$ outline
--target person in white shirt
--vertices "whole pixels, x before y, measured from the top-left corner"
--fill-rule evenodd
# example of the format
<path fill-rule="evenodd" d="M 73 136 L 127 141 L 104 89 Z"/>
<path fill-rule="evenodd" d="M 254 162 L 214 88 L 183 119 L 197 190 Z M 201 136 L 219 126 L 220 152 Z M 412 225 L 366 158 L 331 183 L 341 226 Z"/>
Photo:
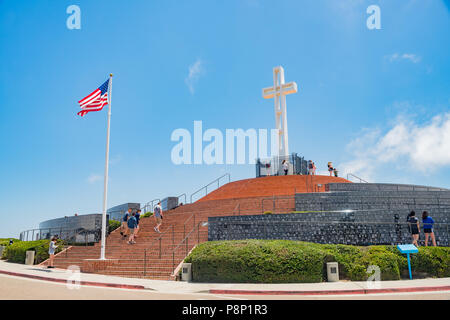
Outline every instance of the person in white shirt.
<path fill-rule="evenodd" d="M 163 214 L 161 204 L 162 203 L 158 202 L 154 209 L 154 216 L 156 221 L 156 225 L 154 228 L 155 231 L 159 233 L 161 233 L 160 231 L 160 227 L 162 224 Z"/>
<path fill-rule="evenodd" d="M 286 176 L 288 173 L 289 166 L 287 161 L 285 160 L 283 160 L 282 163 L 282 167 L 285 173 Z"/>

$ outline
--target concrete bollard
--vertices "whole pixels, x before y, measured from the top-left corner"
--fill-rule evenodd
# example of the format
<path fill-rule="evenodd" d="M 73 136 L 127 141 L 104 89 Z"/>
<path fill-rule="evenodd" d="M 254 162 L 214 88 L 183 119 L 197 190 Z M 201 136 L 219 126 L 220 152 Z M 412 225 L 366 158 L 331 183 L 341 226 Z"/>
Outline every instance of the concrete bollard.
<path fill-rule="evenodd" d="M 338 282 L 339 280 L 339 274 L 338 263 L 336 262 L 329 262 L 331 263 L 327 263 L 327 278 L 328 282 Z"/>
<path fill-rule="evenodd" d="M 192 279 L 192 267 L 191 263 L 183 263 L 182 265 L 182 269 L 181 280 L 184 281 L 190 282 Z"/>
<path fill-rule="evenodd" d="M 34 265 L 34 263 L 35 251 L 26 251 L 26 255 L 25 264 L 28 265 Z"/>

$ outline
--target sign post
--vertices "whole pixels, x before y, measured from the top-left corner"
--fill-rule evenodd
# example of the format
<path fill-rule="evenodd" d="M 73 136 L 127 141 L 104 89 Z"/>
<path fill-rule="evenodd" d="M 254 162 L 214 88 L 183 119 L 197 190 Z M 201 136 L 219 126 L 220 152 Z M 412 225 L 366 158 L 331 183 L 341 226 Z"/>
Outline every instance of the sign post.
<path fill-rule="evenodd" d="M 416 253 L 418 252 L 418 248 L 414 245 L 412 244 L 408 244 L 406 245 L 398 245 L 397 247 L 400 252 L 407 255 L 408 266 L 410 279 L 412 280 L 412 275 L 410 258 L 410 254 L 412 253 Z"/>

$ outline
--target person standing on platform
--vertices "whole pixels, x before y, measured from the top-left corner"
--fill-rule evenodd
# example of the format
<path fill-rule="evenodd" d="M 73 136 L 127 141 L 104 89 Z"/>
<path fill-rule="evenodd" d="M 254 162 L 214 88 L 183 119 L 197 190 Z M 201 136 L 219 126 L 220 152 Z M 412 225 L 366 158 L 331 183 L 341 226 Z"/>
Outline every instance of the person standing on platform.
<path fill-rule="evenodd" d="M 407 218 L 408 226 L 409 226 L 409 230 L 412 236 L 413 242 L 413 243 L 417 248 L 418 246 L 419 232 L 420 228 L 419 221 L 417 217 L 415 215 L 415 211 L 411 211 Z"/>
<path fill-rule="evenodd" d="M 288 175 L 288 171 L 289 167 L 288 162 L 285 160 L 283 160 L 282 163 L 282 167 L 284 171 L 285 175 Z"/>
<path fill-rule="evenodd" d="M 138 237 L 138 233 L 140 229 L 139 225 L 140 219 L 141 209 L 138 209 L 135 215 L 137 225 L 135 230 L 134 237 L 136 238 Z"/>
<path fill-rule="evenodd" d="M 127 224 L 129 232 L 129 235 L 128 244 L 133 244 L 137 243 L 134 241 L 134 233 L 137 226 L 136 217 L 135 219 L 135 214 L 134 211 L 128 219 Z"/>
<path fill-rule="evenodd" d="M 335 170 L 332 165 L 332 162 L 328 162 L 328 170 L 331 177 L 332 175 Z"/>
<path fill-rule="evenodd" d="M 312 162 L 312 175 L 316 175 L 316 167 L 314 162 Z"/>
<path fill-rule="evenodd" d="M 434 221 L 429 215 L 427 211 L 424 211 L 422 215 L 422 219 L 425 237 L 425 246 L 428 246 L 428 240 L 431 235 L 431 237 L 433 246 L 436 246 L 435 233 L 434 235 L 433 227 Z"/>
<path fill-rule="evenodd" d="M 162 203 L 158 202 L 154 209 L 154 214 L 156 222 L 156 226 L 154 228 L 155 231 L 159 233 L 161 233 L 160 231 L 160 227 L 162 224 L 163 215 L 162 210 L 161 204 Z"/>
<path fill-rule="evenodd" d="M 54 268 L 53 262 L 56 248 L 57 248 L 56 243 L 56 237 L 52 237 L 49 246 L 49 252 L 48 250 L 49 256 L 49 263 L 47 268 Z"/>
<path fill-rule="evenodd" d="M 127 236 L 127 222 L 129 218 L 131 215 L 132 209 L 130 208 L 128 208 L 128 210 L 124 215 L 122 219 L 121 231 L 120 233 L 125 239 Z"/>

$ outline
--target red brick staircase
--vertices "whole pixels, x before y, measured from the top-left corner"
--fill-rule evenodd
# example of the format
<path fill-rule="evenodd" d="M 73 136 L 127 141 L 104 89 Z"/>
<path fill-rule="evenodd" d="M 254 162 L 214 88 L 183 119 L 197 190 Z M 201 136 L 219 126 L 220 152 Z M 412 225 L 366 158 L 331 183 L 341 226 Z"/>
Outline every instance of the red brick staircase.
<path fill-rule="evenodd" d="M 141 219 L 137 243 L 132 245 L 127 244 L 127 240 L 120 235 L 120 229 L 115 230 L 107 237 L 106 248 L 106 258 L 111 261 L 107 265 L 88 270 L 91 272 L 108 275 L 168 280 L 173 278 L 172 272 L 194 246 L 208 240 L 208 228 L 201 223 L 207 221 L 210 216 L 261 214 L 266 211 L 271 211 L 275 213 L 285 213 L 295 210 L 295 193 L 318 191 L 325 192 L 325 183 L 337 183 L 350 182 L 344 179 L 324 176 L 275 176 L 269 177 L 242 180 L 229 183 L 212 192 L 195 203 L 183 205 L 173 210 L 165 212 L 160 234 L 154 231 L 155 222 L 153 217 Z M 100 242 L 93 246 L 72 246 L 56 256 L 54 262 L 56 268 L 66 268 L 74 265 L 86 270 L 86 259 L 98 259 L 100 255 Z M 47 265 L 47 260 L 41 264 Z M 318 184 L 323 185 L 319 189 Z"/>

